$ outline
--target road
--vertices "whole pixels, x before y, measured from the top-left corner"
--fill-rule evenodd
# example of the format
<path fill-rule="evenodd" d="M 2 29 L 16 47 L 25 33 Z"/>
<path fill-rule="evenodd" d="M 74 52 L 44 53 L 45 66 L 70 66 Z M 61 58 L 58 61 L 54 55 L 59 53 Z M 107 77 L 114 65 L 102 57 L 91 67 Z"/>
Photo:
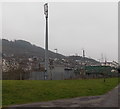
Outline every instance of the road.
<path fill-rule="evenodd" d="M 107 93 L 107 94 L 99 96 L 95 96 L 83 97 L 79 97 L 68 99 L 55 100 L 46 102 L 31 103 L 29 104 L 15 105 L 9 107 L 120 107 L 117 105 L 120 104 L 120 100 L 117 99 L 120 98 L 119 96 L 118 98 L 118 94 L 120 97 L 120 92 L 117 90 L 120 90 L 120 85 L 119 85 L 112 90 Z M 119 103 L 118 102 L 119 100 Z"/>

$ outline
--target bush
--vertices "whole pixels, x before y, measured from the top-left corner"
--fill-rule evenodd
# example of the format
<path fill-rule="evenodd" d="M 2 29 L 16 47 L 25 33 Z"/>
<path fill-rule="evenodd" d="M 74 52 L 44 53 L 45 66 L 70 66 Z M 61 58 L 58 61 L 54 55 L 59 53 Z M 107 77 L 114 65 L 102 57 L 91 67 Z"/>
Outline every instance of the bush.
<path fill-rule="evenodd" d="M 9 71 L 5 72 L 2 73 L 2 79 L 5 80 L 20 80 L 29 79 L 30 73 L 31 72 L 25 71 L 21 68 L 17 68 L 19 69 L 10 69 Z"/>

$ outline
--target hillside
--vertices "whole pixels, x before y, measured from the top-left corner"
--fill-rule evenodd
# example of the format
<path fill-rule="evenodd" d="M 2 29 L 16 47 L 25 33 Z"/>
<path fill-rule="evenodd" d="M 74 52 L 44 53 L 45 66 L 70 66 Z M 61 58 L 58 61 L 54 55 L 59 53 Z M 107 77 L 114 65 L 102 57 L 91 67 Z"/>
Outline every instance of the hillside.
<path fill-rule="evenodd" d="M 86 57 L 84 58 L 81 56 L 69 56 L 68 59 L 75 60 L 79 60 L 80 62 L 84 62 L 84 61 L 88 63 L 95 64 L 99 64 L 99 62 L 91 58 Z"/>
<path fill-rule="evenodd" d="M 32 45 L 32 44 L 28 42 L 23 40 L 19 40 L 11 41 L 4 39 L 2 39 L 2 52 L 3 56 L 7 56 L 20 57 L 26 57 L 24 58 L 35 56 L 40 57 L 44 59 L 45 54 L 45 50 L 42 48 L 35 45 Z M 79 56 L 70 56 L 68 57 L 61 54 L 58 54 L 57 52 L 57 54 L 51 51 L 49 51 L 49 57 L 52 58 L 56 58 L 56 57 L 60 59 L 65 58 L 72 60 L 80 60 L 82 62 L 84 61 L 83 57 Z M 85 60 L 86 61 L 91 63 L 98 64 L 99 62 L 93 59 L 89 58 L 86 57 Z"/>
<path fill-rule="evenodd" d="M 44 58 L 45 50 L 42 48 L 35 45 L 33 45 L 30 43 L 26 41 L 22 40 L 9 41 L 5 39 L 2 39 L 2 53 L 8 56 L 13 56 L 14 54 L 14 57 L 26 57 L 37 56 L 43 58 Z M 49 57 L 54 58 L 56 57 L 56 53 L 49 51 Z M 57 54 L 57 57 L 59 58 L 63 58 L 66 56 L 60 55 L 62 54 Z"/>

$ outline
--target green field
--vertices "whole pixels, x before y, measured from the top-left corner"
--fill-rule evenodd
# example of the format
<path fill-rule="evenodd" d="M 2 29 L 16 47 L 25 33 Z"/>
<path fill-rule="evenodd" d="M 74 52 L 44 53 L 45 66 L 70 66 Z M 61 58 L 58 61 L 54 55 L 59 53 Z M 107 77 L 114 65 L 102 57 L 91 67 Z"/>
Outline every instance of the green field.
<path fill-rule="evenodd" d="M 82 96 L 91 96 L 104 94 L 115 87 L 118 83 L 118 78 L 107 78 L 105 83 L 104 84 L 103 79 L 99 79 L 79 80 L 42 80 L 4 80 L 2 81 L 3 85 L 3 90 L 2 88 L 3 94 L 2 93 L 3 98 L 3 106 L 6 106 L 16 104 L 29 103 L 36 102 L 53 100 L 57 99 L 70 98 Z"/>

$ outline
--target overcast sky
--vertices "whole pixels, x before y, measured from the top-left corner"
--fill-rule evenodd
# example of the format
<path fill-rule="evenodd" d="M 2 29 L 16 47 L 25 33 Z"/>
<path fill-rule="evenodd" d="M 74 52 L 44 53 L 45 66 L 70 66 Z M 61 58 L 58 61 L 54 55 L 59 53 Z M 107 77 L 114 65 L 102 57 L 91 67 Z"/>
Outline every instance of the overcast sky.
<path fill-rule="evenodd" d="M 58 53 L 60 53 L 64 55 L 72 55 L 76 53 L 79 55 L 82 55 L 82 49 L 85 49 L 86 55 L 88 57 L 90 57 L 96 59 L 96 60 L 101 58 L 102 53 L 104 58 L 106 57 L 108 61 L 118 60 L 118 11 L 117 2 L 95 2 L 79 2 L 73 3 L 67 2 L 68 3 L 63 2 L 65 3 L 49 3 L 49 48 L 52 52 L 56 48 L 58 49 Z M 45 37 L 44 32 L 45 34 L 45 20 L 44 11 L 43 7 L 44 3 L 28 3 L 22 2 L 24 3 L 3 3 L 2 12 L 2 25 L 3 35 L 2 33 L 3 38 L 10 39 L 8 40 L 22 39 L 44 48 Z"/>

